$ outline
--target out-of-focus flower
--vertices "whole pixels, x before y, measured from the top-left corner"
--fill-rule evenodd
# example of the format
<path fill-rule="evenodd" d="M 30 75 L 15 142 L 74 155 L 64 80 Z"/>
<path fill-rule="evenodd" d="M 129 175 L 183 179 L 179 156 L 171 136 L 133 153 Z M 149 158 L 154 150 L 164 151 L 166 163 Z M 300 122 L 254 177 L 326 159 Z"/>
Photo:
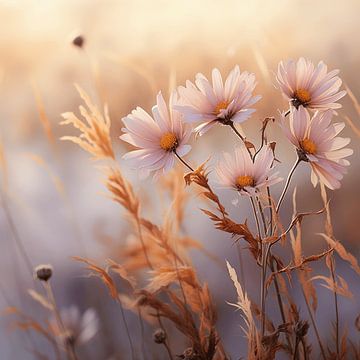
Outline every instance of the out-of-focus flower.
<path fill-rule="evenodd" d="M 297 109 L 292 106 L 289 118 L 282 114 L 281 125 L 288 139 L 296 146 L 300 159 L 304 160 L 310 163 L 312 169 L 311 180 L 315 187 L 319 180 L 332 190 L 340 187 L 340 181 L 346 172 L 346 168 L 350 163 L 345 158 L 352 154 L 354 150 L 344 147 L 349 144 L 350 139 L 336 136 L 343 130 L 345 123 L 335 123 L 331 124 L 333 110 L 330 109 L 324 112 L 316 112 L 311 119 L 309 112 L 302 106 Z"/>
<path fill-rule="evenodd" d="M 97 332 L 99 327 L 99 321 L 98 316 L 94 309 L 91 308 L 87 309 L 81 316 L 77 307 L 73 305 L 60 311 L 60 316 L 65 329 L 65 335 L 59 328 L 56 319 L 52 319 L 51 324 L 54 333 L 65 341 L 71 342 L 74 344 L 83 344 L 87 342 L 93 338 Z"/>
<path fill-rule="evenodd" d="M 181 113 L 173 108 L 178 99 L 175 91 L 171 95 L 169 105 L 169 110 L 161 93 L 157 94 L 157 105 L 152 108 L 152 117 L 146 112 L 142 108 L 138 107 L 127 116 L 122 119 L 125 126 L 122 130 L 124 134 L 120 136 L 121 139 L 138 148 L 124 155 L 124 159 L 128 160 L 133 167 L 139 169 L 142 176 L 147 177 L 151 171 L 156 176 L 168 171 L 174 166 L 175 156 L 175 152 L 181 157 L 187 154 L 190 150 L 191 146 L 186 144 L 191 134 L 191 127 L 187 124 L 183 124 L 183 117 Z"/>
<path fill-rule="evenodd" d="M 341 108 L 341 104 L 335 102 L 346 95 L 346 91 L 339 91 L 342 81 L 337 75 L 340 70 L 334 70 L 327 73 L 327 65 L 320 61 L 316 67 L 310 60 L 301 58 L 296 62 L 293 60 L 281 61 L 278 66 L 278 70 L 276 79 L 279 84 L 284 97 L 289 101 L 297 108 L 301 105 L 308 108 L 318 110 L 336 109 Z"/>
<path fill-rule="evenodd" d="M 200 136 L 206 132 L 218 122 L 227 125 L 234 123 L 241 123 L 248 119 L 255 109 L 249 108 L 259 100 L 262 96 L 253 96 L 253 92 L 256 85 L 254 74 L 250 74 L 247 72 L 240 73 L 239 66 L 235 66 L 226 79 L 224 84 L 219 70 L 215 68 L 212 72 L 212 85 L 204 75 L 200 73 L 196 75 L 195 84 L 189 81 L 186 82 L 186 87 L 181 86 L 178 88 L 181 104 L 176 106 L 184 115 L 185 121 L 202 123 L 193 130 Z"/>
<path fill-rule="evenodd" d="M 236 148 L 233 156 L 225 152 L 223 159 L 219 161 L 216 167 L 216 170 L 219 182 L 223 187 L 234 189 L 238 191 L 242 194 L 253 195 L 265 186 L 270 186 L 282 180 L 278 175 L 278 173 L 271 173 L 274 160 L 274 154 L 272 149 L 268 146 L 263 147 L 258 154 L 253 162 L 245 146 L 244 145 Z"/>

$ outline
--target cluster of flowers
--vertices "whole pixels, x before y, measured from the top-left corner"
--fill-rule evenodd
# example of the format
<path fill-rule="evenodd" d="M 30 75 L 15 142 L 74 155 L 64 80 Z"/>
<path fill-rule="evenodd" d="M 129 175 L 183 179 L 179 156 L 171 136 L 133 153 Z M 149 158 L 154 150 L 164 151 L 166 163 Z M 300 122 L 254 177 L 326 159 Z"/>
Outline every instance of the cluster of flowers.
<path fill-rule="evenodd" d="M 252 195 L 265 186 L 269 186 L 282 180 L 273 170 L 274 164 L 274 152 L 272 147 L 267 145 L 261 147 L 257 152 L 246 146 L 246 140 L 237 130 L 234 124 L 239 124 L 249 119 L 256 110 L 252 107 L 262 97 L 253 95 L 256 84 L 255 75 L 247 72 L 240 72 L 239 66 L 235 66 L 224 82 L 218 69 L 212 70 L 212 83 L 202 74 L 196 74 L 195 83 L 187 81 L 185 86 L 181 86 L 171 94 L 168 107 L 160 91 L 157 97 L 157 103 L 152 109 L 152 117 L 139 106 L 123 119 L 125 127 L 120 138 L 137 148 L 123 156 L 146 177 L 151 173 L 157 176 L 170 170 L 177 158 L 184 163 L 182 157 L 190 151 L 191 146 L 187 144 L 192 133 L 200 137 L 218 124 L 230 126 L 243 141 L 242 145 L 234 149 L 234 154 L 224 154 L 224 158 L 217 163 L 216 170 L 220 184 L 244 194 Z M 331 189 L 339 188 L 341 180 L 349 163 L 345 158 L 352 154 L 352 150 L 345 147 L 351 140 L 337 136 L 344 129 L 345 123 L 331 123 L 332 117 L 341 106 L 337 101 L 346 95 L 346 91 L 339 91 L 342 81 L 337 75 L 339 70 L 327 71 L 327 66 L 321 61 L 316 67 L 311 61 L 301 58 L 297 62 L 290 60 L 279 64 L 276 79 L 282 93 L 289 103 L 289 110 L 281 114 L 279 124 L 287 138 L 296 148 L 299 161 L 307 161 L 312 168 L 311 180 L 314 186 L 320 181 Z M 196 128 L 191 125 L 197 123 Z"/>

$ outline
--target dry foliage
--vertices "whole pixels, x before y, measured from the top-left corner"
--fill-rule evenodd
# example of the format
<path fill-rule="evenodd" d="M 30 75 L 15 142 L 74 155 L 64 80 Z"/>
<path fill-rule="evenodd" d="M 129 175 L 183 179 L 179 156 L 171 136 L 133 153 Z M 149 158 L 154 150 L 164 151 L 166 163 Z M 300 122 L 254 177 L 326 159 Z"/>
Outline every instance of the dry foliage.
<path fill-rule="evenodd" d="M 81 106 L 79 108 L 81 114 L 86 121 L 86 122 L 80 119 L 72 112 L 63 113 L 62 116 L 65 120 L 60 123 L 63 125 L 71 124 L 82 133 L 78 136 L 66 136 L 62 137 L 62 140 L 68 140 L 77 144 L 94 157 L 94 159 L 100 159 L 109 158 L 114 159 L 114 154 L 110 134 L 110 128 L 111 122 L 108 114 L 108 110 L 106 106 L 104 108 L 104 116 L 92 102 L 87 94 L 79 86 L 75 85 L 77 90 L 88 108 Z"/>
<path fill-rule="evenodd" d="M 200 280 L 197 272 L 190 259 L 189 250 L 196 249 L 203 252 L 213 260 L 218 260 L 204 248 L 201 243 L 185 234 L 183 225 L 188 200 L 194 184 L 212 209 L 201 209 L 202 213 L 213 223 L 216 229 L 230 235 L 236 241 L 244 240 L 250 253 L 261 270 L 261 298 L 259 303 L 250 298 L 244 284 L 240 284 L 235 270 L 227 261 L 227 269 L 237 295 L 237 301 L 230 304 L 240 311 L 244 323 L 241 327 L 247 341 L 247 358 L 255 360 L 275 359 L 280 351 L 294 359 L 309 359 L 309 354 L 319 350 L 323 359 L 345 359 L 351 350 L 353 358 L 360 359 L 360 346 L 348 340 L 347 330 L 340 326 L 338 302 L 338 295 L 349 298 L 353 296 L 345 279 L 336 273 L 335 256 L 349 263 L 356 273 L 360 276 L 360 267 L 356 258 L 335 238 L 327 195 L 323 185 L 321 191 L 324 208 L 318 211 L 297 212 L 296 189 L 293 194 L 293 216 L 288 226 L 284 227 L 269 189 L 267 195 L 255 197 L 254 216 L 260 215 L 264 229 L 257 228 L 257 236 L 249 227 L 246 219 L 242 222 L 237 222 L 232 219 L 216 193 L 209 184 L 207 162 L 184 176 L 179 172 L 173 171 L 171 176 L 162 181 L 162 191 L 171 197 L 172 203 L 159 225 L 144 216 L 142 209 L 144 201 L 123 174 L 116 160 L 110 136 L 110 122 L 107 107 L 102 114 L 82 89 L 77 86 L 78 91 L 86 106 L 79 106 L 81 118 L 70 112 L 63 114 L 65 125 L 71 124 L 80 131 L 80 136 L 66 136 L 62 138 L 77 144 L 91 155 L 96 160 L 111 160 L 102 164 L 105 185 L 112 200 L 121 206 L 132 227 L 127 241 L 120 245 L 114 241 L 106 246 L 112 258 L 105 261 L 95 261 L 80 257 L 73 258 L 86 265 L 88 275 L 99 278 L 120 308 L 133 358 L 135 353 L 131 336 L 124 314 L 124 309 L 134 312 L 151 326 L 160 328 L 155 342 L 163 344 L 170 358 L 175 360 L 163 321 L 172 326 L 182 335 L 184 350 L 177 358 L 187 360 L 220 360 L 229 358 L 224 349 L 216 326 L 217 316 L 216 308 L 207 283 Z M 318 309 L 317 280 L 334 295 L 334 337 L 331 343 L 325 343 L 317 327 L 316 314 Z M 304 255 L 302 234 L 303 218 L 311 216 L 319 216 L 325 214 L 324 233 L 320 234 L 324 240 L 324 248 L 317 254 Z M 34 330 L 53 344 L 56 356 L 59 357 L 59 335 L 16 309 L 7 311 L 21 318 L 14 324 L 25 331 Z M 35 290 L 29 290 L 29 295 L 46 310 L 57 314 L 55 303 Z M 301 312 L 299 302 L 291 296 L 291 287 L 298 280 L 305 304 L 307 313 Z M 279 316 L 272 318 L 266 311 L 266 301 L 271 291 L 275 292 L 273 302 L 279 309 Z M 266 118 L 261 129 L 261 147 L 269 145 L 275 154 L 276 143 L 267 143 L 266 127 L 275 119 Z M 52 134 L 47 126 L 47 120 L 41 100 L 36 98 L 41 118 L 50 140 Z M 329 276 L 314 273 L 313 264 L 324 260 Z M 251 141 L 243 139 L 250 155 L 255 157 L 258 151 Z M 289 249 L 289 258 L 281 257 L 276 251 L 278 246 Z M 348 90 L 355 106 L 359 111 L 359 105 L 352 93 Z M 70 350 L 65 346 L 69 359 L 75 360 Z M 359 316 L 354 323 L 359 331 Z M 348 119 L 355 132 L 357 127 Z M 310 328 L 313 336 L 307 336 Z"/>

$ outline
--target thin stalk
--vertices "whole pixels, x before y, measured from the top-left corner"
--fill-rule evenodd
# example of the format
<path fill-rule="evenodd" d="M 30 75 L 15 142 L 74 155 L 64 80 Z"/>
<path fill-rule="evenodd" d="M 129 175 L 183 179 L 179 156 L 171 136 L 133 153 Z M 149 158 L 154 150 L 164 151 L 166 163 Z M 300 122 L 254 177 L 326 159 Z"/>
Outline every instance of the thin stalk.
<path fill-rule="evenodd" d="M 265 285 L 266 269 L 265 256 L 264 249 L 264 245 L 262 242 L 261 234 L 258 216 L 257 213 L 254 200 L 251 196 L 250 198 L 254 215 L 257 227 L 258 235 L 261 246 L 261 286 L 260 290 L 261 302 L 261 337 L 262 339 L 265 333 Z"/>
<path fill-rule="evenodd" d="M 236 135 L 244 142 L 245 142 L 245 139 L 236 128 L 233 122 L 230 122 L 229 126 L 230 126 Z"/>
<path fill-rule="evenodd" d="M 141 307 L 138 307 L 138 315 L 140 327 L 141 341 L 141 349 L 143 353 L 143 358 L 146 359 L 147 359 L 146 353 L 147 354 L 145 346 L 145 334 L 144 323 L 141 310 Z"/>
<path fill-rule="evenodd" d="M 283 323 L 287 323 L 286 318 L 280 291 L 279 285 L 276 276 L 274 276 L 274 282 L 276 293 L 278 303 L 281 316 Z M 268 234 L 273 234 L 273 205 L 272 205 L 270 188 L 268 185 L 267 190 L 267 192 L 269 208 L 270 213 L 269 215 L 270 217 L 270 221 L 268 230 Z M 270 257 L 269 266 L 273 274 L 275 272 L 274 263 L 274 259 L 271 253 L 271 246 L 269 249 L 269 255 Z M 289 346 L 291 347 L 291 341 L 289 335 L 290 334 L 286 334 Z"/>
<path fill-rule="evenodd" d="M 58 326 L 63 335 L 66 335 L 66 327 L 65 327 L 58 310 L 56 302 L 52 289 L 51 285 L 49 281 L 46 281 L 44 284 L 48 299 L 50 302 L 52 306 L 53 310 L 57 323 Z M 69 360 L 78 360 L 75 350 L 74 345 L 70 342 L 68 342 L 66 338 L 65 341 L 65 347 L 67 356 Z"/>
<path fill-rule="evenodd" d="M 290 171 L 285 184 L 284 188 L 280 197 L 278 203 L 276 207 L 276 213 L 278 213 L 287 191 L 292 177 L 297 167 L 301 161 L 302 160 L 298 157 Z"/>
<path fill-rule="evenodd" d="M 170 360 L 174 360 L 173 353 L 172 355 L 171 349 L 169 345 L 166 337 L 165 341 L 163 343 L 166 349 Z M 158 310 L 157 313 L 157 317 L 159 324 L 160 327 L 164 332 L 166 335 L 167 333 L 163 324 Z"/>
<path fill-rule="evenodd" d="M 273 234 L 273 209 L 271 199 L 270 187 L 267 187 L 267 191 L 270 215 L 270 220 L 269 227 L 266 227 L 265 221 L 265 217 L 263 211 L 260 201 L 259 202 L 259 208 L 262 215 L 262 218 L 265 225 L 264 228 L 266 232 L 266 235 Z M 284 308 L 280 292 L 279 284 L 276 276 L 274 276 L 274 283 L 276 294 L 278 304 L 282 320 L 284 324 L 287 322 L 286 319 Z M 265 257 L 265 264 L 268 264 L 272 273 L 276 272 L 273 263 L 274 259 L 271 253 L 271 245 L 269 245 L 268 251 Z M 286 333 L 286 338 L 289 348 L 292 349 L 292 344 L 291 339 L 288 333 Z M 268 263 L 268 256 L 271 259 Z"/>
<path fill-rule="evenodd" d="M 253 157 L 249 148 L 246 146 L 245 139 L 236 128 L 233 122 L 231 121 L 229 124 L 229 125 L 236 135 L 241 139 L 245 146 L 252 160 L 253 160 Z"/>
<path fill-rule="evenodd" d="M 165 341 L 163 344 L 165 347 L 168 353 L 169 359 L 172 360 L 173 360 L 173 356 L 171 352 L 171 350 L 167 342 Z"/>
<path fill-rule="evenodd" d="M 153 269 L 153 267 L 150 261 L 149 257 L 147 253 L 146 246 L 143 238 L 141 224 L 140 220 L 138 215 L 136 215 L 136 220 L 138 231 L 139 238 L 142 246 L 143 252 L 148 266 L 152 271 Z"/>
<path fill-rule="evenodd" d="M 310 305 L 306 297 L 303 289 L 301 287 L 302 291 L 302 292 L 306 305 L 315 333 L 320 349 L 323 360 L 326 360 L 325 350 L 324 349 L 319 333 L 314 317 L 311 310 Z"/>
<path fill-rule="evenodd" d="M 236 244 L 238 256 L 240 271 L 240 275 L 241 283 L 245 291 L 246 287 L 246 282 L 244 272 L 243 260 L 242 253 L 239 240 L 238 242 L 237 240 Z"/>
<path fill-rule="evenodd" d="M 33 273 L 33 266 L 29 256 L 21 239 L 15 224 L 12 217 L 11 212 L 7 204 L 6 198 L 3 192 L 3 190 L 0 191 L 1 196 L 1 200 L 6 218 L 11 230 L 15 242 L 29 272 L 32 277 Z"/>
<path fill-rule="evenodd" d="M 265 237 L 266 237 L 268 233 L 266 224 L 266 220 L 262 205 L 259 198 L 257 198 L 257 202 L 258 206 L 262 221 L 263 227 L 263 233 Z"/>
<path fill-rule="evenodd" d="M 304 359 L 304 360 L 308 360 L 306 342 L 305 344 L 305 339 L 303 338 L 302 337 L 301 341 L 303 349 Z"/>
<path fill-rule="evenodd" d="M 173 152 L 180 162 L 185 166 L 191 171 L 194 172 L 194 169 L 181 158 L 176 151 L 177 150 L 173 150 Z"/>
<path fill-rule="evenodd" d="M 177 250 L 175 247 L 175 251 L 173 251 L 174 256 L 174 260 L 176 272 L 180 288 L 183 298 L 185 307 L 187 308 L 188 304 L 187 305 L 187 300 L 183 286 L 183 284 L 180 276 L 177 259 L 176 252 L 177 254 Z M 176 242 L 175 245 L 176 247 Z"/>
<path fill-rule="evenodd" d="M 299 340 L 298 336 L 296 336 L 295 345 L 294 351 L 292 359 L 295 360 L 298 358 L 298 350 Z"/>
<path fill-rule="evenodd" d="M 280 290 L 276 275 L 274 277 L 274 285 L 275 287 L 277 300 L 281 316 L 282 320 L 284 324 L 287 323 L 286 317 L 285 314 L 284 307 L 281 296 L 280 291 Z M 274 260 L 271 254 L 271 252 L 269 249 L 270 255 L 270 259 L 269 263 L 270 269 L 274 274 L 275 270 L 273 262 Z M 289 348 L 292 349 L 292 345 L 290 337 L 288 333 L 286 333 L 286 337 Z"/>
<path fill-rule="evenodd" d="M 339 319 L 338 300 L 337 293 L 338 292 L 334 291 L 334 301 L 336 318 L 335 323 L 335 329 L 336 345 L 337 359 L 340 359 L 339 339 Z M 330 267 L 332 279 L 333 281 L 334 287 L 335 289 L 336 282 L 334 265 L 333 261 L 333 257 L 331 257 L 330 262 Z"/>
<path fill-rule="evenodd" d="M 121 316 L 123 321 L 127 336 L 129 344 L 131 351 L 131 356 L 132 360 L 134 360 L 136 359 L 135 352 L 131 337 L 130 333 L 126 319 L 124 309 L 120 298 L 118 295 L 117 300 L 118 304 L 119 302 L 121 312 Z"/>
<path fill-rule="evenodd" d="M 272 234 L 273 230 L 273 208 L 272 204 L 271 197 L 270 187 L 268 185 L 267 187 L 267 192 L 269 208 L 270 224 L 269 233 Z"/>
<path fill-rule="evenodd" d="M 255 205 L 255 203 L 252 197 L 250 197 L 250 199 L 252 206 L 254 216 L 256 223 L 257 230 L 258 234 L 259 240 L 261 240 L 261 233 L 259 221 Z"/>

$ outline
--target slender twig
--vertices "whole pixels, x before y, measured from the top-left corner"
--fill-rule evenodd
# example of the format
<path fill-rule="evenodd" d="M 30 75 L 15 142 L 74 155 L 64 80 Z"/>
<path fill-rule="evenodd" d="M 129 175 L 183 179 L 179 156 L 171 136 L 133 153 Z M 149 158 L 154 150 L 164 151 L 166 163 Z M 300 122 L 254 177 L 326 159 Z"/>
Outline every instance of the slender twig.
<path fill-rule="evenodd" d="M 190 171 L 194 172 L 194 169 L 182 159 L 176 151 L 177 150 L 173 150 L 173 152 L 180 162 L 187 167 Z"/>
<path fill-rule="evenodd" d="M 263 122 L 263 125 L 261 131 L 261 144 L 257 151 L 255 153 L 253 158 L 255 159 L 256 157 L 262 149 L 267 142 L 266 140 L 265 133 L 267 126 L 268 122 L 272 120 L 274 121 L 274 118 L 267 117 Z"/>
<path fill-rule="evenodd" d="M 340 359 L 339 339 L 339 316 L 338 301 L 337 292 L 333 290 L 334 296 L 334 301 L 336 318 L 335 323 L 335 333 L 336 345 L 337 359 Z M 331 256 L 330 261 L 330 269 L 333 282 L 334 289 L 336 289 L 336 280 L 335 273 L 334 260 L 333 255 L 329 255 Z"/>
<path fill-rule="evenodd" d="M 150 261 L 147 251 L 146 246 L 144 241 L 142 232 L 141 221 L 137 213 L 136 218 L 137 227 L 139 238 L 142 246 L 143 252 L 148 266 L 152 271 L 153 269 L 153 267 L 151 262 Z"/>
<path fill-rule="evenodd" d="M 262 221 L 263 227 L 263 231 L 264 237 L 266 237 L 268 232 L 267 230 L 265 214 L 261 203 L 259 198 L 257 198 L 257 202 L 258 206 Z"/>
<path fill-rule="evenodd" d="M 44 284 L 48 299 L 52 305 L 52 309 L 56 319 L 58 327 L 62 333 L 63 336 L 67 336 L 66 335 L 67 330 L 61 318 L 60 313 L 57 307 L 56 301 L 52 289 L 50 282 L 51 281 L 45 281 Z M 76 360 L 78 359 L 75 351 L 74 344 L 70 342 L 65 338 L 64 342 L 65 344 L 66 353 L 69 360 Z"/>
<path fill-rule="evenodd" d="M 238 257 L 240 270 L 240 277 L 242 285 L 244 290 L 246 289 L 246 282 L 245 278 L 243 262 L 242 251 L 240 244 L 240 241 L 237 241 L 236 244 Z"/>
<path fill-rule="evenodd" d="M 271 187 L 267 186 L 267 192 L 269 208 L 269 215 L 270 219 L 269 230 L 269 234 L 272 234 L 273 230 L 273 206 L 271 198 L 271 193 L 270 188 Z"/>
<path fill-rule="evenodd" d="M 308 360 L 308 353 L 306 343 L 304 337 L 302 337 L 301 340 L 302 346 L 303 348 L 304 360 Z"/>
<path fill-rule="evenodd" d="M 256 223 L 257 230 L 258 234 L 259 240 L 261 240 L 261 233 L 259 221 L 255 205 L 254 199 L 251 197 L 250 196 L 251 205 L 252 203 L 252 208 L 254 216 Z"/>
<path fill-rule="evenodd" d="M 176 273 L 178 280 L 180 288 L 183 298 L 185 307 L 187 308 L 187 300 L 183 286 L 183 284 L 180 275 L 179 270 L 176 253 L 178 252 L 177 248 L 177 244 L 175 240 L 175 248 L 173 252 L 174 256 L 174 260 Z"/>
<path fill-rule="evenodd" d="M 261 302 L 261 337 L 263 337 L 265 333 L 265 283 L 266 271 L 265 254 L 264 250 L 265 244 L 262 242 L 260 226 L 258 217 L 254 200 L 251 196 L 250 198 L 251 202 L 255 220 L 256 222 L 259 240 L 259 241 L 261 245 L 261 286 L 260 290 Z"/>
<path fill-rule="evenodd" d="M 146 360 L 147 358 L 146 354 L 147 354 L 145 346 L 145 334 L 144 323 L 142 314 L 141 309 L 141 307 L 138 307 L 138 315 L 140 327 L 141 341 L 141 349 L 143 353 L 143 358 Z"/>
<path fill-rule="evenodd" d="M 231 121 L 229 124 L 229 125 L 236 135 L 241 139 L 245 146 L 252 160 L 253 160 L 253 157 L 250 150 L 246 144 L 246 140 L 240 133 L 236 128 L 233 122 Z"/>
<path fill-rule="evenodd" d="M 276 213 L 278 213 L 287 191 L 292 177 L 297 167 L 301 161 L 301 160 L 298 156 L 297 159 L 294 164 L 289 173 L 283 190 L 281 195 L 278 201 L 278 203 L 276 207 Z"/>
<path fill-rule="evenodd" d="M 282 321 L 284 324 L 287 322 L 286 318 L 282 299 L 278 282 L 276 275 L 274 277 L 274 283 L 277 300 L 281 316 Z M 270 186 L 267 187 L 267 192 L 269 208 L 269 217 L 270 215 L 269 227 L 266 227 L 266 235 L 270 234 L 273 235 L 273 206 L 271 198 Z M 275 270 L 273 262 L 274 262 L 274 257 L 272 256 L 271 249 L 272 245 L 270 243 L 268 250 L 268 252 L 266 256 L 265 263 L 269 265 L 271 271 L 273 274 Z M 286 339 L 289 347 L 292 352 L 292 344 L 290 336 L 287 332 L 286 334 Z M 262 211 L 261 203 L 259 203 L 260 211 Z M 267 260 L 269 256 L 270 261 Z"/>
<path fill-rule="evenodd" d="M 299 338 L 297 335 L 296 337 L 294 351 L 292 359 L 295 360 L 298 358 L 298 352 Z"/>
<path fill-rule="evenodd" d="M 306 296 L 302 287 L 301 288 L 302 292 L 306 305 L 315 333 L 320 349 L 323 360 L 326 360 L 325 350 L 324 349 L 320 336 L 315 320 L 308 300 Z"/>
<path fill-rule="evenodd" d="M 11 230 L 15 242 L 29 272 L 32 277 L 33 273 L 33 266 L 29 256 L 22 241 L 16 226 L 14 222 L 12 217 L 11 212 L 7 204 L 6 198 L 3 192 L 3 190 L 0 191 L 1 199 L 1 200 L 6 218 Z"/>
<path fill-rule="evenodd" d="M 166 349 L 170 360 L 173 360 L 174 358 L 167 340 L 167 335 L 163 343 Z M 158 310 L 157 311 L 157 317 L 159 324 L 160 328 L 162 329 L 165 334 L 167 334 L 166 330 L 162 322 L 161 317 Z"/>
<path fill-rule="evenodd" d="M 231 121 L 229 124 L 229 125 L 237 136 L 245 143 L 245 139 L 236 128 L 233 122 Z"/>
<path fill-rule="evenodd" d="M 124 325 L 128 340 L 131 351 L 131 356 L 132 360 L 134 360 L 136 359 L 135 352 L 129 329 L 125 315 L 124 309 L 122 303 L 122 302 L 119 296 L 117 296 L 117 299 L 116 299 L 120 306 L 122 320 L 123 320 Z"/>
<path fill-rule="evenodd" d="M 169 357 L 170 360 L 173 360 L 173 356 L 170 348 L 167 342 L 166 341 L 163 343 L 168 353 Z"/>
<path fill-rule="evenodd" d="M 287 322 L 285 314 L 284 307 L 283 303 L 277 278 L 276 274 L 273 279 L 276 292 L 276 295 L 279 308 L 281 317 L 283 323 L 286 324 Z M 274 258 L 271 254 L 271 250 L 270 253 L 270 259 L 269 263 L 270 269 L 273 273 L 275 272 L 274 263 Z M 290 336 L 286 331 L 286 337 L 289 348 L 292 349 L 292 344 Z"/>

